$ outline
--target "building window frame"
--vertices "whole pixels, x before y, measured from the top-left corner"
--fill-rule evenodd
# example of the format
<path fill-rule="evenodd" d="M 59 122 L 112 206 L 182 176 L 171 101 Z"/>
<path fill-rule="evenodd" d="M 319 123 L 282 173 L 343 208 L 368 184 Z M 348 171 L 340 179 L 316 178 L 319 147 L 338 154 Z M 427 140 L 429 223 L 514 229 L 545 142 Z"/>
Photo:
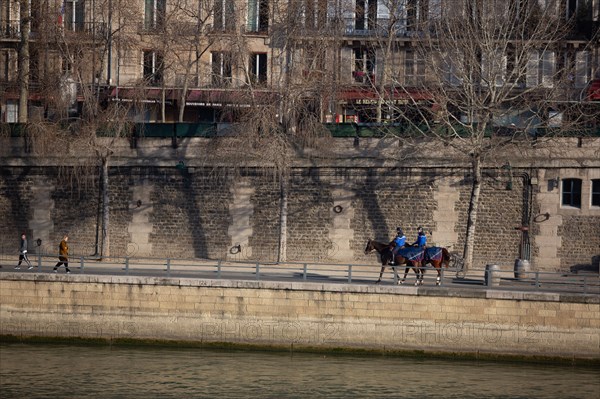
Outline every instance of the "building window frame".
<path fill-rule="evenodd" d="M 85 0 L 65 0 L 63 4 L 65 8 L 60 11 L 64 13 L 63 18 L 63 26 L 65 30 L 75 32 L 81 32 L 85 30 Z"/>
<path fill-rule="evenodd" d="M 248 0 L 248 19 L 247 28 L 249 32 L 267 32 L 269 25 L 269 0 Z"/>
<path fill-rule="evenodd" d="M 236 25 L 236 13 L 235 0 L 215 0 L 213 7 L 213 29 L 219 31 L 234 32 Z"/>
<path fill-rule="evenodd" d="M 166 0 L 145 0 L 144 5 L 144 30 L 158 30 L 164 28 L 164 26 L 166 15 Z"/>
<path fill-rule="evenodd" d="M 150 49 L 148 50 L 143 50 L 142 60 L 143 68 L 143 78 L 149 85 L 153 86 L 162 85 L 164 76 L 163 72 L 164 70 L 164 58 L 161 52 L 156 50 Z"/>
<path fill-rule="evenodd" d="M 233 60 L 231 52 L 213 51 L 211 54 L 212 85 L 218 87 L 226 87 L 232 84 L 232 62 Z"/>
<path fill-rule="evenodd" d="M 426 75 L 426 66 L 424 57 L 420 54 L 418 50 L 413 50 L 409 49 L 405 51 L 404 64 L 404 77 L 405 85 L 410 86 L 418 86 L 424 83 Z"/>
<path fill-rule="evenodd" d="M 556 55 L 555 51 L 549 50 L 533 50 L 529 54 L 526 77 L 526 83 L 528 87 L 537 87 L 541 86 L 550 88 L 554 86 L 554 81 L 556 70 Z"/>
<path fill-rule="evenodd" d="M 590 206 L 595 208 L 598 207 L 600 208 L 600 179 L 593 179 L 591 180 L 590 201 Z"/>
<path fill-rule="evenodd" d="M 566 207 L 581 208 L 582 188 L 582 179 L 574 178 L 564 178 L 561 182 L 561 206 Z"/>
<path fill-rule="evenodd" d="M 267 53 L 261 52 L 263 53 L 254 53 L 250 54 L 249 67 L 249 75 L 252 83 L 256 84 L 263 85 L 267 83 L 267 74 L 268 70 L 267 57 Z"/>

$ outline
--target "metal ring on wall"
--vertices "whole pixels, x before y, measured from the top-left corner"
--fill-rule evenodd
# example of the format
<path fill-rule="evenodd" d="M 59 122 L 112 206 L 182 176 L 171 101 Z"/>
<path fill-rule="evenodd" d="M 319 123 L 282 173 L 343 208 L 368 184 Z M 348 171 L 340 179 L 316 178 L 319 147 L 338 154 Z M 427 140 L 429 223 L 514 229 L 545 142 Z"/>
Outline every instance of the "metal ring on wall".
<path fill-rule="evenodd" d="M 339 205 L 336 205 L 333 209 L 334 212 L 339 214 L 340 213 L 343 211 L 343 207 Z"/>

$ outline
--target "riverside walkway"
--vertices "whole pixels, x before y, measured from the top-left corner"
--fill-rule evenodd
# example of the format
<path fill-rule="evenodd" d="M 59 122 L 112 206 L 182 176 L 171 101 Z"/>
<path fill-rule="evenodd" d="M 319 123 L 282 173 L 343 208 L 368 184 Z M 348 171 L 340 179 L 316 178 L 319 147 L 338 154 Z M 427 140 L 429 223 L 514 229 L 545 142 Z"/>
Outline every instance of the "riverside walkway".
<path fill-rule="evenodd" d="M 92 257 L 71 257 L 69 264 L 71 274 L 162 277 L 176 279 L 230 279 L 256 281 L 289 281 L 343 284 L 375 284 L 381 268 L 380 264 L 353 264 L 305 262 L 296 262 L 274 263 L 234 260 L 135 258 L 114 257 L 102 260 Z M 443 268 L 440 287 L 436 286 L 437 272 L 432 267 L 425 268 L 423 285 L 428 287 L 443 288 L 489 289 L 499 288 L 506 290 L 532 291 L 600 295 L 600 277 L 597 271 L 588 271 L 576 273 L 528 272 L 516 276 L 511 265 L 500 265 L 493 270 L 475 269 L 459 274 L 455 268 Z M 31 270 L 24 262 L 19 269 L 15 269 L 17 260 L 3 254 L 0 258 L 0 273 L 52 273 L 57 260 L 55 255 L 32 255 L 30 259 L 33 265 Z M 400 265 L 395 274 L 390 267 L 384 271 L 381 285 L 396 285 L 403 279 L 405 267 Z M 415 282 L 415 273 L 410 269 L 403 284 L 412 286 Z M 61 266 L 57 272 L 63 274 L 67 271 Z"/>

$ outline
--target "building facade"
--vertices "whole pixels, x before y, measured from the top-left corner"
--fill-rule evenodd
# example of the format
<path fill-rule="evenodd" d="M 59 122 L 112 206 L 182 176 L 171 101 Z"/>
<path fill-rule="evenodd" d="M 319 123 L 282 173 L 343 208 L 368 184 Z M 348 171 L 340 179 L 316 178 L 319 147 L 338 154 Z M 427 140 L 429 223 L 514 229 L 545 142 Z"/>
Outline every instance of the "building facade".
<path fill-rule="evenodd" d="M 560 42 L 530 50 L 517 88 L 526 90 L 536 87 L 554 88 L 564 86 L 560 101 L 576 101 L 600 98 L 594 79 L 600 78 L 598 34 L 600 19 L 600 0 L 569 0 L 478 2 L 458 0 L 221 0 L 200 1 L 168 0 L 140 0 L 129 2 L 113 0 L 32 0 L 27 10 L 23 1 L 3 1 L 0 10 L 0 93 L 1 121 L 17 123 L 21 64 L 28 60 L 28 102 L 30 118 L 48 118 L 56 107 L 75 115 L 82 112 L 82 103 L 91 99 L 132 104 L 131 116 L 139 122 L 226 122 L 235 120 L 235 109 L 270 100 L 285 93 L 313 104 L 309 109 L 323 122 L 337 123 L 362 122 L 396 122 L 410 112 L 406 104 L 427 106 L 432 103 L 429 55 L 423 52 L 423 42 L 430 40 L 435 21 L 455 14 L 476 16 L 490 13 L 515 20 L 537 6 L 548 16 L 550 11 L 566 24 Z M 507 75 L 516 69 L 509 49 L 499 48 L 498 53 L 499 66 Z M 25 21 L 29 21 L 28 55 L 19 61 Z M 490 61 L 481 56 L 479 67 L 483 72 Z M 495 84 L 516 83 L 499 77 Z M 458 78 L 449 72 L 448 82 Z M 459 63 L 448 68 L 465 68 Z"/>

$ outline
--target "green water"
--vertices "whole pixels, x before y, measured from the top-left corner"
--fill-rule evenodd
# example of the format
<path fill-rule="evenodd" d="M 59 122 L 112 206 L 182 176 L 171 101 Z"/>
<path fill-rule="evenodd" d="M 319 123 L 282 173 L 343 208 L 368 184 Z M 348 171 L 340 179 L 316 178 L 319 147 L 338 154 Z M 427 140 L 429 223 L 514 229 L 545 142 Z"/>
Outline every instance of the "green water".
<path fill-rule="evenodd" d="M 600 369 L 567 366 L 422 359 L 395 357 L 309 354 L 145 347 L 141 348 L 98 346 L 27 344 L 5 344 L 0 344 L 0 399 L 15 398 L 571 398 L 594 399 L 600 398 Z"/>

